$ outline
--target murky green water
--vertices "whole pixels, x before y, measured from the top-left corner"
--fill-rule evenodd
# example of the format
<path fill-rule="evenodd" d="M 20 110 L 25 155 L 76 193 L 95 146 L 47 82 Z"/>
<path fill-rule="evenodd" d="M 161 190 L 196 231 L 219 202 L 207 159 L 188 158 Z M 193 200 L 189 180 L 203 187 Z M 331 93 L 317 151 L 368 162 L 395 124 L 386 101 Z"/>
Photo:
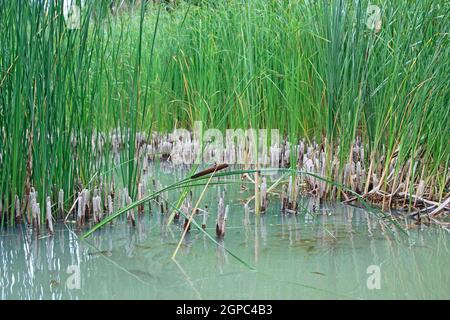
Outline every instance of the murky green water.
<path fill-rule="evenodd" d="M 163 228 L 165 217 L 158 213 L 154 205 L 152 214 L 147 213 L 140 217 L 134 229 L 123 220 L 106 227 L 84 242 L 77 239 L 80 231 L 72 230 L 72 226 L 58 225 L 54 236 L 41 238 L 23 226 L 5 230 L 0 235 L 0 298 L 5 299 L 325 299 L 332 298 L 349 299 L 450 299 L 450 273 L 449 235 L 444 231 L 426 227 L 409 229 L 409 237 L 390 232 L 374 214 L 358 208 L 336 204 L 318 205 L 314 218 L 310 214 L 288 215 L 279 213 L 277 201 L 273 200 L 269 212 L 258 218 L 252 213 L 245 217 L 242 201 L 251 194 L 239 191 L 238 187 L 227 187 L 227 200 L 230 205 L 230 213 L 223 245 L 257 269 L 253 272 L 196 230 L 192 230 L 179 251 L 175 263 L 171 258 L 181 235 L 181 224 L 174 225 L 167 230 Z M 217 187 L 211 187 L 204 201 L 210 208 L 207 232 L 214 235 L 217 195 Z M 302 204 L 311 209 L 315 206 L 314 199 L 304 198 Z M 379 289 L 376 288 L 379 269 Z"/>

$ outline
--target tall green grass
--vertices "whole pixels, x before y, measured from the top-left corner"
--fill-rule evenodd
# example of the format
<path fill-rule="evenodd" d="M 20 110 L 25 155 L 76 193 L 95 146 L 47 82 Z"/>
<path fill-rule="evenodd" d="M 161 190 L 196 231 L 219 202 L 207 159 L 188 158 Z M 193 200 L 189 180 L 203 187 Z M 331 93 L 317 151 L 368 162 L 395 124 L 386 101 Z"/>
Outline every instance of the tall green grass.
<path fill-rule="evenodd" d="M 169 39 L 178 48 L 173 55 L 167 83 L 161 83 L 163 95 L 169 98 L 166 103 L 156 107 L 159 114 L 168 114 L 179 123 L 190 126 L 193 120 L 202 120 L 212 127 L 228 128 L 251 127 L 278 128 L 293 141 L 302 137 L 323 143 L 330 157 L 339 140 L 339 158 L 342 172 L 349 159 L 357 136 L 361 136 L 366 148 L 366 166 L 386 183 L 393 156 L 397 159 L 393 164 L 397 175 L 407 166 L 409 179 L 407 186 L 412 194 L 420 179 L 424 180 L 431 197 L 440 200 L 448 191 L 449 140 L 450 136 L 448 95 L 449 65 L 448 25 L 449 3 L 444 1 L 380 1 L 373 3 L 381 7 L 381 30 L 371 30 L 366 26 L 369 1 L 335 1 L 218 1 L 214 7 L 207 5 L 192 10 L 182 31 Z"/>
<path fill-rule="evenodd" d="M 144 46 L 142 29 L 146 10 L 144 5 L 135 8 L 126 16 L 116 18 L 110 15 L 107 1 L 90 1 L 83 7 L 79 29 L 68 29 L 63 13 L 63 1 L 51 2 L 48 7 L 32 1 L 15 2 L 0 1 L 1 81 L 0 90 L 1 160 L 1 182 L 0 192 L 6 212 L 10 212 L 11 217 L 2 214 L 2 224 L 7 219 L 13 223 L 12 200 L 16 194 L 22 201 L 22 210 L 26 209 L 26 199 L 32 186 L 38 191 L 38 200 L 41 204 L 48 194 L 56 204 L 58 191 L 61 187 L 70 200 L 75 192 L 91 184 L 100 185 L 99 172 L 112 166 L 110 130 L 118 127 L 123 134 L 125 147 L 121 154 L 121 161 L 129 164 L 123 168 L 123 181 L 134 191 L 131 181 L 136 178 L 135 141 L 136 133 L 142 130 L 147 111 L 141 105 L 141 98 L 147 91 L 144 86 L 149 84 L 140 67 L 151 55 L 142 56 Z"/>
<path fill-rule="evenodd" d="M 31 186 L 37 190 L 40 204 L 49 194 L 55 203 L 59 188 L 63 188 L 67 197 L 73 197 L 74 191 L 91 184 L 100 184 L 98 172 L 113 167 L 110 134 L 114 127 L 126 132 L 123 151 L 120 156 L 122 181 L 134 196 L 139 173 L 135 140 L 137 132 L 169 131 L 176 127 L 190 127 L 199 119 L 207 126 L 221 128 L 277 128 L 292 141 L 300 138 L 321 143 L 327 151 L 335 150 L 339 141 L 339 158 L 342 171 L 350 156 L 356 136 L 360 136 L 366 146 L 365 167 L 389 173 L 390 161 L 379 162 L 381 157 L 398 159 L 392 164 L 399 174 L 408 167 L 408 187 L 412 193 L 420 180 L 424 180 L 433 199 L 441 200 L 448 192 L 450 146 L 449 103 L 449 51 L 448 20 L 450 5 L 445 1 L 375 1 L 381 9 L 382 25 L 379 33 L 366 27 L 368 0 L 305 1 L 246 0 L 179 2 L 173 11 L 161 10 L 161 5 L 143 2 L 117 15 L 110 15 L 107 1 L 90 1 L 83 7 L 80 30 L 67 30 L 61 2 L 52 2 L 48 9 L 34 1 L 0 1 L 0 195 L 3 205 L 2 223 L 13 220 L 13 205 L 15 194 L 22 200 L 22 211 Z M 382 188 L 393 188 L 388 186 L 386 173 Z M 103 177 L 106 186 L 110 177 Z M 332 177 L 329 169 L 326 178 Z"/>

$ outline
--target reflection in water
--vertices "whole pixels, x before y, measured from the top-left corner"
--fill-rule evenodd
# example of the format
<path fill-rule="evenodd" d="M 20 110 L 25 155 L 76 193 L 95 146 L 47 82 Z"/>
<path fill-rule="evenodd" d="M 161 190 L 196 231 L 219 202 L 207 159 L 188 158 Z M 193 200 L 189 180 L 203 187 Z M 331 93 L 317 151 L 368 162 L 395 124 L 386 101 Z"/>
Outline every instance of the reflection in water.
<path fill-rule="evenodd" d="M 153 213 L 138 214 L 136 227 L 132 227 L 124 218 L 95 232 L 86 242 L 78 240 L 81 231 L 72 229 L 72 225 L 55 225 L 54 237 L 47 237 L 43 229 L 39 235 L 35 230 L 21 226 L 4 229 L 0 235 L 0 299 L 201 299 L 237 299 L 350 298 L 449 298 L 449 237 L 447 233 L 428 227 L 409 230 L 409 238 L 397 233 L 370 212 L 354 207 L 328 203 L 320 204 L 313 198 L 302 198 L 301 203 L 302 212 L 297 215 L 280 213 L 277 201 L 272 201 L 266 213 L 258 216 L 237 202 L 230 202 L 230 211 L 225 238 L 215 244 L 204 234 L 193 229 L 186 236 L 175 263 L 171 258 L 182 232 L 182 224 L 176 223 L 167 228 L 168 214 L 159 213 L 159 206 L 153 205 Z M 371 265 L 378 265 L 381 271 L 381 289 L 372 291 L 367 288 L 367 268 Z M 211 212 L 216 212 L 217 190 L 212 188 L 203 199 Z M 224 246 L 243 260 L 256 267 L 257 271 L 251 271 L 226 252 Z M 237 199 L 242 196 L 238 185 L 235 191 L 228 186 L 227 199 Z M 80 277 L 80 288 L 68 287 L 75 275 Z M 214 219 L 209 219 L 206 231 L 214 237 Z"/>
<path fill-rule="evenodd" d="M 228 256 L 225 250 L 225 246 L 224 239 L 220 239 L 218 240 L 218 244 L 216 247 L 216 251 L 217 265 L 219 273 L 220 274 L 224 274 L 224 269 L 225 267 L 229 262 Z"/>

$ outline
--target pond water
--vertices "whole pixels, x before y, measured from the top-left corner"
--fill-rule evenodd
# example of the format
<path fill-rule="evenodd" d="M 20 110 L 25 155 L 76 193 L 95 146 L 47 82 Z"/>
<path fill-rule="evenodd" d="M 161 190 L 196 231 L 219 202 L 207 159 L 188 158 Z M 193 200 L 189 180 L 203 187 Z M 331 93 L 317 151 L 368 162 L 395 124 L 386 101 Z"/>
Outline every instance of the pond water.
<path fill-rule="evenodd" d="M 45 237 L 45 230 L 40 237 L 24 226 L 9 228 L 0 232 L 0 299 L 330 299 L 450 299 L 450 272 L 449 235 L 445 231 L 430 227 L 411 225 L 408 236 L 391 230 L 372 212 L 351 206 L 334 203 L 317 204 L 313 198 L 300 198 L 301 205 L 315 212 L 294 215 L 280 213 L 278 198 L 273 197 L 269 208 L 264 215 L 245 214 L 242 202 L 251 196 L 251 192 L 241 192 L 239 185 L 227 186 L 226 201 L 230 206 L 225 237 L 219 246 L 193 227 L 177 254 L 176 261 L 170 259 L 182 234 L 181 222 L 164 229 L 167 217 L 156 210 L 155 204 L 151 213 L 147 211 L 137 219 L 136 227 L 132 227 L 123 219 L 96 232 L 86 240 L 78 240 L 83 231 L 75 230 L 72 224 L 57 224 L 54 237 Z M 210 212 L 206 231 L 215 237 L 216 206 L 219 186 L 209 188 L 201 206 L 208 203 Z M 224 247 L 256 269 L 252 270 L 233 257 Z M 197 190 L 193 197 L 194 203 L 201 190 Z M 176 200 L 176 193 L 170 196 Z M 200 216 L 196 220 L 201 224 Z"/>

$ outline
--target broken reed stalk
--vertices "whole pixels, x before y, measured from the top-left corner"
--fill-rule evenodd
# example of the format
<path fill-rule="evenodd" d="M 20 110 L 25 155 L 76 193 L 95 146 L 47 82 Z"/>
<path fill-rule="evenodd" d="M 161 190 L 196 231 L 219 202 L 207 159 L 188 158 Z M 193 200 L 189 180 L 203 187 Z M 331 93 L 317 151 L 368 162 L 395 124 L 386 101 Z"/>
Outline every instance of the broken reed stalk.
<path fill-rule="evenodd" d="M 255 214 L 258 215 L 260 214 L 260 206 L 261 202 L 260 195 L 260 190 L 259 175 L 260 175 L 259 171 L 256 171 L 255 174 Z M 258 164 L 256 167 L 256 170 L 258 170 Z"/>
<path fill-rule="evenodd" d="M 138 192 L 137 196 L 138 200 L 141 200 L 144 196 L 144 186 L 143 182 L 140 182 L 138 185 Z M 141 214 L 144 212 L 144 206 L 143 204 L 139 206 L 138 207 L 138 213 Z"/>
<path fill-rule="evenodd" d="M 99 195 L 95 195 L 92 200 L 93 213 L 94 219 L 94 223 L 98 223 L 101 220 L 102 216 L 102 211 L 101 198 Z"/>
<path fill-rule="evenodd" d="M 83 222 L 83 213 L 84 209 L 82 192 L 79 192 L 78 195 L 77 202 L 76 200 L 77 210 L 76 222 L 78 228 L 81 227 L 81 226 Z"/>
<path fill-rule="evenodd" d="M 134 212 L 134 208 L 133 208 L 128 211 L 129 215 L 128 217 L 131 222 L 131 223 L 134 228 L 136 224 Z M 126 205 L 129 206 L 132 204 L 132 200 L 130 196 L 127 196 L 127 198 Z"/>
<path fill-rule="evenodd" d="M 52 236 L 54 231 L 53 228 L 53 221 L 51 206 L 51 201 L 50 197 L 47 197 L 46 204 L 46 221 L 50 236 L 51 234 Z"/>
<path fill-rule="evenodd" d="M 58 207 L 60 215 L 62 218 L 64 215 L 64 190 L 62 189 L 61 188 L 58 194 Z"/>
<path fill-rule="evenodd" d="M 229 207 L 228 205 L 224 206 L 224 198 L 221 198 L 219 201 L 218 211 L 216 223 L 216 236 L 219 238 L 223 238 L 225 234 L 226 222 L 228 217 Z"/>
<path fill-rule="evenodd" d="M 82 215 L 81 220 L 82 224 L 84 224 L 86 220 L 86 218 L 89 219 L 90 207 L 89 203 L 90 197 L 89 191 L 87 189 L 83 189 L 82 192 L 82 199 L 81 203 L 82 211 L 81 210 Z"/>
<path fill-rule="evenodd" d="M 181 208 L 181 211 L 185 212 L 187 217 L 187 218 L 184 219 L 183 228 L 186 232 L 189 232 L 190 230 L 189 217 L 190 219 L 191 213 L 191 207 L 190 202 L 188 198 L 186 198 Z"/>
<path fill-rule="evenodd" d="M 261 189 L 261 204 L 260 209 L 261 207 L 261 213 L 264 213 L 266 210 L 268 205 L 267 186 L 267 181 L 266 177 L 264 177 L 262 178 Z"/>
<path fill-rule="evenodd" d="M 107 208 L 108 216 L 112 215 L 112 214 L 114 210 L 113 203 L 113 199 L 110 193 L 107 197 Z"/>
<path fill-rule="evenodd" d="M 216 235 L 219 239 L 220 238 L 224 235 L 224 230 L 222 229 L 223 225 L 223 218 L 225 214 L 225 208 L 224 199 L 222 195 L 219 197 L 219 201 L 217 209 L 216 226 Z"/>
<path fill-rule="evenodd" d="M 18 223 L 19 222 L 21 218 L 21 214 L 20 201 L 18 195 L 15 195 L 14 210 L 15 208 L 15 219 Z"/>
<path fill-rule="evenodd" d="M 37 196 L 36 192 L 33 187 L 32 189 L 31 187 L 30 196 L 30 205 L 29 210 L 31 211 L 31 215 L 32 225 L 37 231 L 39 230 L 40 222 L 40 210 L 39 203 L 37 203 Z"/>
<path fill-rule="evenodd" d="M 206 229 L 207 224 L 207 220 L 209 212 L 208 211 L 208 207 L 206 204 L 205 207 L 203 214 L 202 227 L 202 229 Z"/>

